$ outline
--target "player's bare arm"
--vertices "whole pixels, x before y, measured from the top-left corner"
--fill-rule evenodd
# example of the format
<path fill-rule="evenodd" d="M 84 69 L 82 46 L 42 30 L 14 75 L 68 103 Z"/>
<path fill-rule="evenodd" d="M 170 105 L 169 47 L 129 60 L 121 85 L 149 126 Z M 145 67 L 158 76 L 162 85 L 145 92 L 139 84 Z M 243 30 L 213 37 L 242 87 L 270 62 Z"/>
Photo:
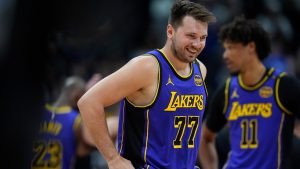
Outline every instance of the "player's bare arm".
<path fill-rule="evenodd" d="M 104 110 L 104 108 L 118 102 L 125 97 L 126 97 L 135 104 L 146 104 L 152 100 L 155 94 L 154 92 L 156 88 L 158 69 L 158 64 L 153 56 L 140 56 L 133 59 L 121 68 L 97 83 L 81 97 L 78 103 L 79 108 L 82 115 L 83 121 L 89 121 L 86 125 L 97 147 L 101 152 L 107 161 L 110 168 L 133 168 L 127 160 L 120 157 L 112 141 L 108 131 Z"/>
<path fill-rule="evenodd" d="M 206 169 L 216 169 L 218 168 L 217 161 L 218 161 L 216 149 L 215 147 L 216 133 L 213 132 L 206 127 L 206 125 L 203 125 L 201 141 L 200 142 L 201 146 L 199 154 L 200 160 L 203 168 Z"/>

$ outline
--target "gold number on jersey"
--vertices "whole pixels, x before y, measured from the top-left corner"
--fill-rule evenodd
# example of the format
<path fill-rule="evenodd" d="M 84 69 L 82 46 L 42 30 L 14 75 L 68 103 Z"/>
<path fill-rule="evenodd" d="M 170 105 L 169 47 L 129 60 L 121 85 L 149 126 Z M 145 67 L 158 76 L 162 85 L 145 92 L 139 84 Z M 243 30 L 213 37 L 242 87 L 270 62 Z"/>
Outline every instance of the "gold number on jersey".
<path fill-rule="evenodd" d="M 176 136 L 174 140 L 173 141 L 173 147 L 176 148 L 182 148 L 182 138 L 186 130 L 186 119 L 188 119 L 188 128 L 192 128 L 189 130 L 191 130 L 188 141 L 188 148 L 194 148 L 194 140 L 198 129 L 199 123 L 199 116 L 175 116 L 174 119 L 174 128 L 178 128 Z"/>
<path fill-rule="evenodd" d="M 34 147 L 33 149 L 35 153 L 35 155 L 32 161 L 32 169 L 60 169 L 62 168 L 61 163 L 62 165 L 62 150 L 63 150 L 62 146 L 60 142 L 56 140 L 51 140 L 47 142 L 42 140 L 41 140 L 34 142 Z"/>
<path fill-rule="evenodd" d="M 249 148 L 253 149 L 258 147 L 257 130 L 258 132 L 258 123 L 256 119 L 250 120 L 250 121 L 246 119 L 241 121 L 241 130 L 242 128 L 241 140 L 240 145 L 241 149 L 245 149 Z M 249 139 L 248 133 L 250 130 L 250 137 Z"/>

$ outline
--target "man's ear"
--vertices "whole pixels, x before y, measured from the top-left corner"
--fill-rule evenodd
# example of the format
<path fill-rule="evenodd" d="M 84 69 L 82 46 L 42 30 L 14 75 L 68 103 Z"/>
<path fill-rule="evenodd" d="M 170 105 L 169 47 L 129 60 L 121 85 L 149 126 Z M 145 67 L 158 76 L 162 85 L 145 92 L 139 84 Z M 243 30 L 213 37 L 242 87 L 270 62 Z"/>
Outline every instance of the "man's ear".
<path fill-rule="evenodd" d="M 175 30 L 173 26 L 170 24 L 168 24 L 167 27 L 167 36 L 168 38 L 172 38 L 174 35 Z"/>
<path fill-rule="evenodd" d="M 256 52 L 256 44 L 252 41 L 253 42 L 249 42 L 247 45 L 249 49 L 250 52 Z"/>

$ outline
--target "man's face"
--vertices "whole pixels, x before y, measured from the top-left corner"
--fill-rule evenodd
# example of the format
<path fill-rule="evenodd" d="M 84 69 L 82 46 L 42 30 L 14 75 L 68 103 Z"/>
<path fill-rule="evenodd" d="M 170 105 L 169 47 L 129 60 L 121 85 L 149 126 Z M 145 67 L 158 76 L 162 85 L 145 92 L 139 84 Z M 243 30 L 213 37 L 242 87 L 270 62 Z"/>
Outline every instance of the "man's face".
<path fill-rule="evenodd" d="M 249 45 L 244 45 L 241 43 L 236 43 L 225 41 L 223 44 L 224 49 L 223 56 L 224 61 L 227 67 L 227 68 L 231 74 L 235 74 L 240 73 L 243 69 L 243 68 L 247 67 L 247 63 L 249 62 Z"/>
<path fill-rule="evenodd" d="M 202 22 L 194 19 L 193 17 L 189 16 L 185 16 L 182 21 L 182 24 L 178 26 L 179 27 L 175 30 L 170 24 L 168 27 L 168 39 L 169 37 L 172 43 L 171 48 L 174 56 L 180 60 L 184 62 L 189 63 L 195 60 L 196 58 L 201 52 L 205 46 L 207 35 L 208 25 L 206 22 Z"/>

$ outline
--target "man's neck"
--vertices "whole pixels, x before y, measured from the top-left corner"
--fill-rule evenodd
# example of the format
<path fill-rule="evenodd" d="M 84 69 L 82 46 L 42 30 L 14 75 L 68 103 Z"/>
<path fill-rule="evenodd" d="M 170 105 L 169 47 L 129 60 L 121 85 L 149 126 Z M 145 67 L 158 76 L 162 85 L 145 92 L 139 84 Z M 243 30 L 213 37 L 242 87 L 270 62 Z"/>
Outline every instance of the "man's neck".
<path fill-rule="evenodd" d="M 166 46 L 164 46 L 161 50 L 167 58 L 177 72 L 178 73 L 183 76 L 188 76 L 186 75 L 190 74 L 190 64 L 188 63 L 183 62 L 176 57 L 170 49 L 170 46 L 169 48 L 166 44 Z"/>
<path fill-rule="evenodd" d="M 65 106 L 69 106 L 70 104 L 68 100 L 68 97 L 67 99 L 65 95 L 60 95 L 60 96 L 53 104 L 53 106 L 58 107 Z"/>
<path fill-rule="evenodd" d="M 249 67 L 248 67 L 246 71 L 240 73 L 241 78 L 244 85 L 249 86 L 253 86 L 257 84 L 263 77 L 264 76 L 266 71 L 266 67 L 261 63 L 257 64 L 253 65 L 255 66 Z"/>

